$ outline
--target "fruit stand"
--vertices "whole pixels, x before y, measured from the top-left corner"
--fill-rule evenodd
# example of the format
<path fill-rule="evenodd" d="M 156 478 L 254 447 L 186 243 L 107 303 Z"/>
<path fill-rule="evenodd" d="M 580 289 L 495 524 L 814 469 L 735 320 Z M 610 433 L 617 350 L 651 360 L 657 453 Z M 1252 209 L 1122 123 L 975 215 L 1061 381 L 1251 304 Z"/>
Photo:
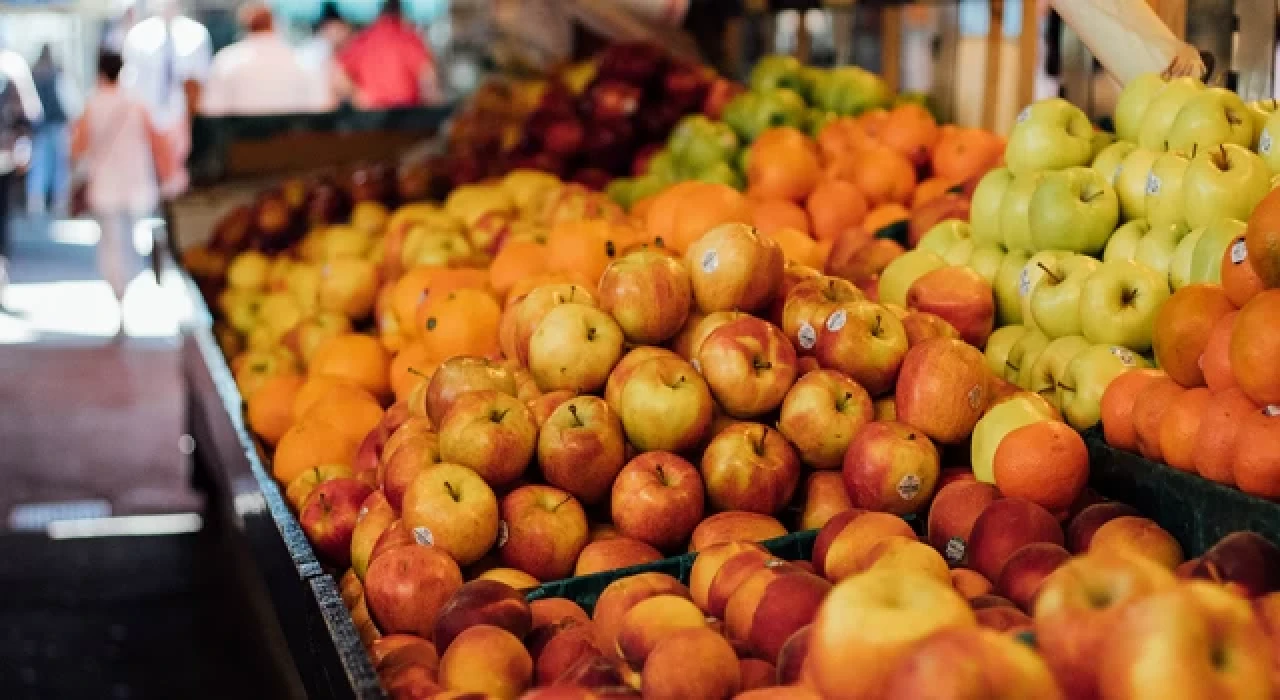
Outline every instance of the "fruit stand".
<path fill-rule="evenodd" d="M 420 168 L 447 182 L 406 195 L 384 167 L 276 183 L 221 220 L 207 241 L 181 250 L 197 315 L 185 346 L 197 461 L 210 470 L 227 517 L 257 564 L 291 659 L 308 696 L 570 698 L 935 697 L 968 681 L 937 670 L 963 660 L 1016 678 L 1023 697 L 1154 697 L 1171 689 L 1141 671 L 1177 616 L 1240 653 L 1240 678 L 1195 677 L 1203 697 L 1269 697 L 1280 641 L 1280 343 L 1280 164 L 1269 136 L 1280 126 L 1276 105 L 1189 78 L 1146 73 L 1130 79 L 1115 99 L 1112 134 L 1064 98 L 1029 100 L 1000 134 L 994 108 L 983 110 L 983 128 L 950 123 L 873 72 L 856 67 L 814 68 L 789 55 L 761 57 L 743 85 L 638 45 L 619 45 L 529 91 L 529 108 L 502 126 L 464 121 Z M 868 628 L 904 630 L 902 640 L 873 639 Z M 1199 663 L 1194 650 L 1160 664 Z M 1229 618 L 1232 636 L 1206 631 Z M 672 671 L 695 658 L 699 674 Z"/>

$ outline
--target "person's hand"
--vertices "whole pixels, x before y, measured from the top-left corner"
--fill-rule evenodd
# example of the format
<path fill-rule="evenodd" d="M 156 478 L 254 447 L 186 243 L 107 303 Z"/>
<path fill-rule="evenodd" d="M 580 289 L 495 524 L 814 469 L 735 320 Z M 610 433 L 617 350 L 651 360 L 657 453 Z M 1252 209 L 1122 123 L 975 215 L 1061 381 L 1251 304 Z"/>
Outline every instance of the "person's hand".
<path fill-rule="evenodd" d="M 1183 43 L 1173 57 L 1169 65 L 1162 73 L 1162 77 L 1167 80 L 1175 78 L 1188 76 L 1202 80 L 1209 78 L 1206 65 L 1199 50 L 1189 44 Z"/>

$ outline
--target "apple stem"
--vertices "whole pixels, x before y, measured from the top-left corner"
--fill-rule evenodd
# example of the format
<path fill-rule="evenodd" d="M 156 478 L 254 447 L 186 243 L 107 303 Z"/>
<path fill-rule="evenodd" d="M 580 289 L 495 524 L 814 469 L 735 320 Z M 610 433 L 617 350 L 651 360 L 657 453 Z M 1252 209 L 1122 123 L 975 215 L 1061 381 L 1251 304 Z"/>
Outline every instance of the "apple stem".
<path fill-rule="evenodd" d="M 460 502 L 460 494 L 454 486 L 447 480 L 444 485 L 451 498 L 456 502 Z"/>
<path fill-rule="evenodd" d="M 767 370 L 772 368 L 772 363 L 766 360 L 762 360 L 758 357 L 753 359 L 753 368 L 757 371 Z"/>
<path fill-rule="evenodd" d="M 586 338 L 589 341 L 594 341 L 596 337 L 596 328 L 588 328 Z"/>
<path fill-rule="evenodd" d="M 659 482 L 664 486 L 669 485 L 664 471 L 661 465 L 657 465 L 655 469 Z"/>
<path fill-rule="evenodd" d="M 617 252 L 615 243 L 611 240 L 607 240 L 605 244 L 605 250 L 606 254 L 610 259 L 616 256 Z"/>
<path fill-rule="evenodd" d="M 584 423 L 581 419 L 578 413 L 576 405 L 570 404 L 567 407 L 569 412 L 572 416 L 574 420 L 575 427 L 583 427 Z"/>
<path fill-rule="evenodd" d="M 762 427 L 758 441 L 756 441 L 753 447 L 758 456 L 764 456 L 765 452 L 765 444 L 767 436 L 768 427 Z"/>
<path fill-rule="evenodd" d="M 841 399 L 836 400 L 836 407 L 838 411 L 842 411 L 847 407 L 848 403 L 852 398 L 852 392 L 846 392 Z"/>
<path fill-rule="evenodd" d="M 877 314 L 872 328 L 871 330 L 871 334 L 878 337 L 881 332 L 881 327 L 882 321 L 881 316 Z"/>
<path fill-rule="evenodd" d="M 490 418 L 491 422 L 496 423 L 500 423 L 504 419 L 507 414 L 509 409 L 498 410 L 496 409 L 490 412 Z"/>
<path fill-rule="evenodd" d="M 1104 194 L 1104 190 L 1098 189 L 1084 194 L 1081 201 L 1085 203 L 1090 203 L 1100 197 Z"/>
<path fill-rule="evenodd" d="M 322 511 L 328 514 L 331 510 L 331 505 L 326 497 L 326 495 L 322 490 L 316 494 Z"/>
<path fill-rule="evenodd" d="M 429 379 L 430 377 L 424 373 L 414 367 L 408 367 L 407 370 L 410 374 L 417 376 L 423 379 Z"/>
<path fill-rule="evenodd" d="M 552 513 L 556 512 L 558 509 L 560 507 L 569 501 L 572 500 L 573 496 L 569 494 L 566 494 L 565 498 L 555 505 L 551 510 Z"/>
<path fill-rule="evenodd" d="M 676 388 L 687 381 L 686 376 L 680 375 L 668 386 L 671 388 Z"/>
<path fill-rule="evenodd" d="M 1127 306 L 1131 305 L 1138 296 L 1137 290 L 1131 289 L 1124 289 L 1121 298 L 1122 305 Z"/>
<path fill-rule="evenodd" d="M 1059 284 L 1063 280 L 1042 262 L 1036 264 L 1046 275 L 1052 279 L 1055 284 Z"/>

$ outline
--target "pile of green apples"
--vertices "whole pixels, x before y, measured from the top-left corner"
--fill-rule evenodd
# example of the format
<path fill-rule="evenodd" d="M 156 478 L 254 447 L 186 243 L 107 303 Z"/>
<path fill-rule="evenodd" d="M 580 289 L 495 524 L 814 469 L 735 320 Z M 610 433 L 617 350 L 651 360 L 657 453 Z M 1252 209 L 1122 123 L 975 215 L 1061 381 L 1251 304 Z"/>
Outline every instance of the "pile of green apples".
<path fill-rule="evenodd" d="M 1115 114 L 1116 135 L 1098 131 L 1080 109 L 1060 98 L 1041 100 L 1020 112 L 1007 143 L 1004 167 L 989 172 L 974 190 L 969 221 L 947 220 L 928 230 L 915 249 L 896 260 L 881 276 L 881 302 L 896 303 L 917 275 L 946 266 L 967 266 L 990 283 L 997 310 L 997 328 L 984 348 L 990 367 L 1000 377 L 1040 396 L 1078 430 L 1098 423 L 1100 397 L 1111 380 L 1130 368 L 1149 366 L 1153 324 L 1160 308 L 1174 290 L 1194 283 L 1219 283 L 1223 255 L 1242 234 L 1253 208 L 1280 180 L 1280 144 L 1273 144 L 1272 134 L 1280 135 L 1280 115 L 1273 100 L 1247 104 L 1235 93 L 1188 78 L 1167 81 L 1151 74 L 1130 81 L 1120 97 Z M 1022 410 L 1044 411 L 1044 406 L 1026 406 Z"/>

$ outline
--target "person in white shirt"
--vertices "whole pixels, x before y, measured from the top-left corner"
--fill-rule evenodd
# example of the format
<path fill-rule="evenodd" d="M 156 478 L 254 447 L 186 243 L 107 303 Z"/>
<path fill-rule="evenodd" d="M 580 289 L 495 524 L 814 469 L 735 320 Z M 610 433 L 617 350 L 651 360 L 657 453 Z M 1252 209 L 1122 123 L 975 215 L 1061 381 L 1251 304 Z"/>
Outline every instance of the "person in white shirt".
<path fill-rule="evenodd" d="M 245 38 L 222 49 L 215 55 L 210 75 L 203 92 L 200 112 L 210 116 L 283 114 L 322 111 L 327 108 L 326 97 L 319 82 L 305 68 L 292 47 L 275 31 L 271 11 L 264 4 L 251 4 L 241 9 L 241 22 L 247 31 Z"/>
<path fill-rule="evenodd" d="M 178 0 L 159 0 L 159 12 L 135 25 L 126 35 L 121 53 L 124 63 L 120 84 L 148 107 L 153 124 L 162 131 L 187 131 L 191 107 L 199 103 L 199 92 L 208 75 L 212 58 L 212 42 L 208 31 L 201 23 L 179 14 Z"/>
<path fill-rule="evenodd" d="M 319 83 L 327 109 L 334 109 L 352 94 L 351 84 L 337 62 L 336 57 L 341 48 L 349 41 L 353 33 L 352 27 L 341 14 L 333 2 L 326 1 L 322 7 L 321 17 L 315 23 L 313 35 L 302 42 L 297 49 L 297 55 L 303 65 Z"/>

